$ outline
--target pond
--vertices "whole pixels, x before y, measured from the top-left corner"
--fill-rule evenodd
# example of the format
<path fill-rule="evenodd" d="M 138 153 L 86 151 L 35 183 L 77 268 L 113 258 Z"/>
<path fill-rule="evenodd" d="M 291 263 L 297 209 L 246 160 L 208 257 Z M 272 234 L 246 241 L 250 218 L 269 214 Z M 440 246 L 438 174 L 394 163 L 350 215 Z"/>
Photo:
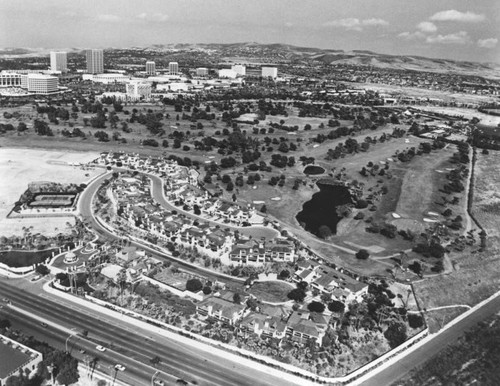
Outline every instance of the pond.
<path fill-rule="evenodd" d="M 315 165 L 310 165 L 306 167 L 303 172 L 307 175 L 317 175 L 325 173 L 325 169 L 322 167 Z"/>
<path fill-rule="evenodd" d="M 297 214 L 296 218 L 303 228 L 316 236 L 320 236 L 319 228 L 326 225 L 331 231 L 332 235 L 336 233 L 337 225 L 341 219 L 338 215 L 336 210 L 339 206 L 352 203 L 352 199 L 348 188 L 343 186 L 317 182 L 320 191 L 314 194 L 310 200 L 304 203 L 302 210 Z"/>

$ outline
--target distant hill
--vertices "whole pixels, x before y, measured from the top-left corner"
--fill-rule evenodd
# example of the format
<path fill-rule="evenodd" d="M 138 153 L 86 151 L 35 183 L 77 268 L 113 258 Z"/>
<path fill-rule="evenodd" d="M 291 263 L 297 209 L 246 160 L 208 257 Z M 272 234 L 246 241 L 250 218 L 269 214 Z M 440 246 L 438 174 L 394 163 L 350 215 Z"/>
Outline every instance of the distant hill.
<path fill-rule="evenodd" d="M 366 50 L 357 50 L 349 51 L 296 46 L 288 44 L 275 43 L 271 44 L 262 44 L 254 42 L 244 42 L 240 43 L 199 43 L 153 44 L 155 45 L 128 48 L 132 50 L 154 51 L 159 53 L 166 52 L 199 51 L 208 51 L 215 54 L 222 59 L 246 58 L 268 63 L 316 61 L 323 64 L 336 65 L 353 65 L 377 68 L 408 70 L 434 72 L 448 72 L 467 75 L 477 75 L 491 78 L 500 79 L 500 64 L 494 63 L 478 63 L 445 59 L 430 58 L 414 55 L 393 55 L 381 54 Z M 6 58 L 47 55 L 51 49 L 35 48 L 0 48 L 0 57 Z M 66 48 L 67 52 L 77 52 L 83 50 L 80 48 Z M 127 48 L 108 48 L 122 50 Z"/>

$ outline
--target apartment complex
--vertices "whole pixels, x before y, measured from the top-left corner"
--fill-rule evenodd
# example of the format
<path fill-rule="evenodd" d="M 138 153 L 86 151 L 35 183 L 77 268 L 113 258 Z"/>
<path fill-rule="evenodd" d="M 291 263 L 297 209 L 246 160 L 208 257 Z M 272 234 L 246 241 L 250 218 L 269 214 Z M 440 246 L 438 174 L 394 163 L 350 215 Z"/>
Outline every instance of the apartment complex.
<path fill-rule="evenodd" d="M 103 49 L 90 49 L 86 51 L 87 73 L 92 74 L 100 74 L 104 72 L 103 55 Z"/>
<path fill-rule="evenodd" d="M 52 51 L 54 52 L 50 52 L 50 60 L 51 70 L 54 71 L 67 72 L 67 53 L 65 52 L 58 52 Z"/>

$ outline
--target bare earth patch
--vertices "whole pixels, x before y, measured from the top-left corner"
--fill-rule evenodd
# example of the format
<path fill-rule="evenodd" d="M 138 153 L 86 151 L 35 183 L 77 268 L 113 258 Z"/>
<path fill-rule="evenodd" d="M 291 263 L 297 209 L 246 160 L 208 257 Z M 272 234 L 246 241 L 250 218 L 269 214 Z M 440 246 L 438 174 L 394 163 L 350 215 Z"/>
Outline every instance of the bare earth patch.
<path fill-rule="evenodd" d="M 64 217 L 13 219 L 6 218 L 21 194 L 27 190 L 29 183 L 36 181 L 48 181 L 62 183 L 85 183 L 103 172 L 101 168 L 90 169 L 72 165 L 80 163 L 84 164 L 98 157 L 99 153 L 91 152 L 50 151 L 42 150 L 0 148 L 0 180 L 2 184 L 0 191 L 0 236 L 23 235 L 23 227 L 32 227 L 31 234 L 41 233 L 48 236 L 68 232 L 67 223 L 74 224 L 74 219 L 70 216 Z"/>

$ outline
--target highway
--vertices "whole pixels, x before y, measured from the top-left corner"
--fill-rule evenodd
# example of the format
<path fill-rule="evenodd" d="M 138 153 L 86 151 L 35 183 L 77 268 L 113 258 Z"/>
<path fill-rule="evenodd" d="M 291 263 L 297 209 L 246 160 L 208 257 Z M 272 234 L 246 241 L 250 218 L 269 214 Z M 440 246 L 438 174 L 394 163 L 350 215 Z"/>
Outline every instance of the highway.
<path fill-rule="evenodd" d="M 101 239 L 108 240 L 122 240 L 121 237 L 109 231 L 97 222 L 92 211 L 92 200 L 95 194 L 104 181 L 112 176 L 110 172 L 100 176 L 90 183 L 85 190 L 81 193 L 78 204 L 78 210 L 82 217 L 93 229 L 97 231 Z M 159 252 L 143 244 L 132 241 L 130 244 L 145 250 L 154 257 L 163 260 L 168 260 L 187 271 L 214 281 L 218 280 L 236 288 L 243 286 L 244 280 L 227 276 L 216 272 L 207 270 L 193 266 L 187 262 L 175 259 L 171 256 Z"/>
<path fill-rule="evenodd" d="M 410 352 L 397 362 L 376 374 L 372 376 L 367 380 L 358 384 L 365 386 L 369 386 L 390 385 L 406 375 L 413 369 L 424 364 L 428 360 L 437 354 L 449 344 L 454 342 L 466 331 L 475 326 L 480 322 L 499 312 L 500 312 L 500 295 L 482 306 L 466 317 L 437 335 L 414 351 Z"/>
<path fill-rule="evenodd" d="M 119 362 L 128 369 L 117 377 L 129 377 L 128 384 L 135 385 L 149 384 L 151 377 L 157 370 L 200 385 L 218 385 L 222 386 L 247 385 L 256 385 L 255 370 L 249 367 L 181 343 L 154 332 L 155 328 L 147 330 L 99 313 L 59 298 L 51 299 L 51 295 L 37 296 L 30 292 L 10 286 L 13 280 L 0 279 L 0 292 L 2 297 L 10 300 L 13 306 L 20 308 L 41 318 L 50 326 L 59 326 L 79 332 L 87 329 L 89 342 L 85 343 L 82 337 L 69 339 L 73 347 L 82 347 L 89 353 L 101 358 L 104 369 Z M 14 311 L 4 303 L 1 313 L 9 313 L 19 325 L 27 328 L 31 332 L 35 332 L 41 340 L 50 339 L 60 344 L 70 335 L 55 331 L 51 328 L 44 329 L 34 328 L 33 323 L 21 320 L 30 318 Z M 290 385 L 288 383 L 275 376 L 260 372 L 258 385 Z M 154 356 L 161 358 L 161 363 L 155 367 L 149 363 Z M 95 350 L 95 345 L 101 345 L 107 348 L 107 352 L 101 353 Z"/>

